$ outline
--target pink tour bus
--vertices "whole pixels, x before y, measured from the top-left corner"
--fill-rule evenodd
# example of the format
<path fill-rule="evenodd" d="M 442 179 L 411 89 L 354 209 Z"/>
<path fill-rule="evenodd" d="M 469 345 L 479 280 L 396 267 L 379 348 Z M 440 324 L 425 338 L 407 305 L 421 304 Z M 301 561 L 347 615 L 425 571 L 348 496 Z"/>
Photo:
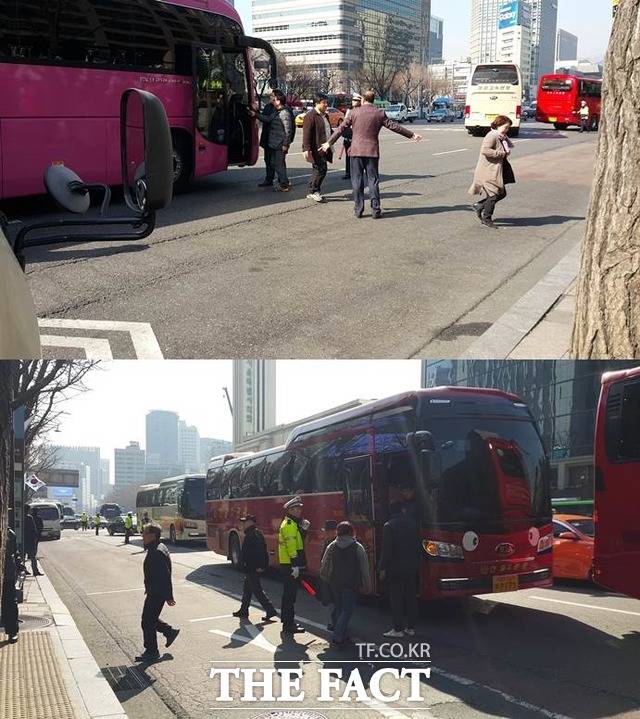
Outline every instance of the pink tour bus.
<path fill-rule="evenodd" d="M 272 88 L 275 84 L 275 52 L 265 40 L 245 36 L 237 13 L 228 0 L 0 0 L 0 199 L 44 192 L 43 173 L 51 163 L 65 163 L 89 183 L 120 184 L 120 98 L 128 87 L 151 91 L 163 101 L 171 125 L 174 159 L 174 184 L 178 190 L 192 178 L 222 171 L 231 165 L 255 165 L 259 153 L 257 123 L 247 112 L 255 97 L 250 48 L 258 48 L 268 53 Z"/>

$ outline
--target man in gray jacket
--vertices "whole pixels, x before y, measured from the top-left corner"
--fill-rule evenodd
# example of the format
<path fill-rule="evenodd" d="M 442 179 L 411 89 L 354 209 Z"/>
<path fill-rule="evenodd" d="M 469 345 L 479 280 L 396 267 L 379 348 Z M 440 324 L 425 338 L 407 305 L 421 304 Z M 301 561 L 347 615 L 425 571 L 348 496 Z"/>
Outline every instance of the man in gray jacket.
<path fill-rule="evenodd" d="M 272 186 L 276 175 L 278 179 L 276 190 L 287 193 L 290 189 L 286 166 L 286 155 L 293 140 L 295 129 L 292 110 L 286 105 L 286 97 L 282 91 L 274 90 L 271 97 L 271 103 L 275 109 L 270 113 L 261 113 L 254 109 L 252 113 L 263 123 L 263 132 L 266 132 L 266 139 L 264 144 L 266 169 L 266 179 L 260 186 L 265 187 Z"/>
<path fill-rule="evenodd" d="M 328 545 L 321 562 L 320 576 L 328 584 L 334 599 L 330 628 L 333 628 L 333 644 L 337 647 L 344 647 L 348 640 L 347 633 L 349 622 L 355 608 L 357 591 L 367 593 L 371 591 L 371 579 L 368 559 L 364 547 L 355 539 L 353 526 L 347 521 L 338 523 L 336 539 Z"/>

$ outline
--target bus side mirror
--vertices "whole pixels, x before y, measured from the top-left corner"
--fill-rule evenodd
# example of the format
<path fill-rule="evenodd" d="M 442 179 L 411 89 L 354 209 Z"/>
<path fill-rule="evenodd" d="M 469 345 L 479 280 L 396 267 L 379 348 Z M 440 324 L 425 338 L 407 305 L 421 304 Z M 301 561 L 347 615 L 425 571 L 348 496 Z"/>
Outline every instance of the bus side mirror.
<path fill-rule="evenodd" d="M 120 120 L 121 132 L 121 155 L 123 188 L 125 200 L 129 208 L 139 213 L 161 209 L 169 205 L 172 199 L 173 173 L 172 141 L 167 116 L 162 102 L 153 94 L 135 89 L 129 89 L 122 95 Z"/>
<path fill-rule="evenodd" d="M 407 433 L 406 440 L 407 447 L 418 452 L 435 452 L 436 447 L 432 433 L 428 431 L 415 431 L 417 432 Z"/>

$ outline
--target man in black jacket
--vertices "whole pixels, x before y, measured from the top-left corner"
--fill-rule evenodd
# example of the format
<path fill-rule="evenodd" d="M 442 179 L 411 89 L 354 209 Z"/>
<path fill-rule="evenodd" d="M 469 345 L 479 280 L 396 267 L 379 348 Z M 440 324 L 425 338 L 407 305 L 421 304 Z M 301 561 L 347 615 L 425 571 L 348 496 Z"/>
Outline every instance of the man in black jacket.
<path fill-rule="evenodd" d="M 11 643 L 17 642 L 19 626 L 18 619 L 18 607 L 16 597 L 16 581 L 18 573 L 22 567 L 22 563 L 21 558 L 16 546 L 16 535 L 10 527 L 7 532 L 1 606 L 2 623 Z"/>
<path fill-rule="evenodd" d="M 382 553 L 380 568 L 380 576 L 382 580 L 387 580 L 388 584 L 393 622 L 393 628 L 384 633 L 385 637 L 397 638 L 415 635 L 415 624 L 417 616 L 417 584 L 420 565 L 420 543 L 418 526 L 407 503 L 391 507 L 391 518 L 383 526 Z"/>
<path fill-rule="evenodd" d="M 166 639 L 166 647 L 170 646 L 175 640 L 181 630 L 173 628 L 159 618 L 165 603 L 173 607 L 176 603 L 173 596 L 171 576 L 171 561 L 169 553 L 165 545 L 160 542 L 161 529 L 158 525 L 149 524 L 144 527 L 142 536 L 146 552 L 144 563 L 144 582 L 146 595 L 141 622 L 143 633 L 145 651 L 140 655 L 135 657 L 135 661 L 144 662 L 150 662 L 157 661 L 160 657 L 157 641 L 157 633 L 163 634 Z"/>
<path fill-rule="evenodd" d="M 27 505 L 26 509 L 24 535 L 25 547 L 24 546 L 25 554 L 30 560 L 31 566 L 31 572 L 34 576 L 38 576 L 42 574 L 39 570 L 36 556 L 39 539 L 38 527 L 34 518 L 34 512 L 31 506 Z"/>
<path fill-rule="evenodd" d="M 263 534 L 256 526 L 256 517 L 252 515 L 246 515 L 240 519 L 244 526 L 244 539 L 241 552 L 241 563 L 245 576 L 242 600 L 240 609 L 232 614 L 236 617 L 243 618 L 249 618 L 249 608 L 252 596 L 256 597 L 266 611 L 262 621 L 268 621 L 277 616 L 277 612 L 262 587 L 260 576 L 269 566 L 269 559 L 265 540 Z"/>

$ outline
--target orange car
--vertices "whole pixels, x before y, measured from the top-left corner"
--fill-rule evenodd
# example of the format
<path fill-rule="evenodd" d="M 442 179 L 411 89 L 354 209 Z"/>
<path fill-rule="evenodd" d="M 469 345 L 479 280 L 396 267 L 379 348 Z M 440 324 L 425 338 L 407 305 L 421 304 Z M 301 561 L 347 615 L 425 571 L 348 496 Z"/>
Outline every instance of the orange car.
<path fill-rule="evenodd" d="M 339 110 L 335 108 L 328 108 L 327 111 L 331 128 L 334 129 L 340 125 L 344 119 L 344 114 Z M 296 127 L 302 128 L 306 112 L 296 115 L 295 121 Z"/>
<path fill-rule="evenodd" d="M 592 517 L 566 514 L 554 514 L 553 519 L 553 532 L 554 536 L 553 553 L 553 576 L 560 578 L 587 580 L 592 580 L 594 547 L 594 523 Z"/>

